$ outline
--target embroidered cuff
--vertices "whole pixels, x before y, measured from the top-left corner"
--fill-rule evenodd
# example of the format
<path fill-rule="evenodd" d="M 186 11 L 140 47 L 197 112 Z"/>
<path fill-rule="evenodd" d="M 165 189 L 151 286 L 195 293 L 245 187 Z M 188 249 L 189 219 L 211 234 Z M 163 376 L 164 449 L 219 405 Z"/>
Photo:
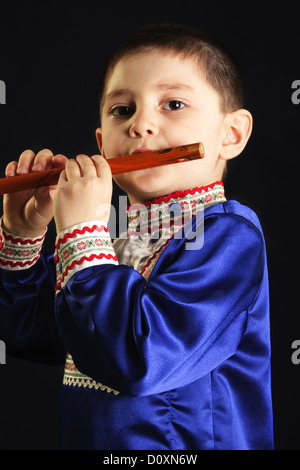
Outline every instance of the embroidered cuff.
<path fill-rule="evenodd" d="M 81 270 L 94 265 L 109 264 L 119 264 L 113 247 L 108 228 L 106 223 L 98 220 L 82 223 L 68 228 L 58 235 L 56 241 L 56 247 L 54 260 L 56 264 L 56 271 L 57 277 L 56 292 L 63 288 L 72 275 Z"/>
<path fill-rule="evenodd" d="M 3 228 L 1 219 L 0 226 L 0 267 L 7 270 L 22 270 L 30 268 L 39 258 L 46 232 L 41 236 L 32 239 L 16 236 L 5 231 Z"/>

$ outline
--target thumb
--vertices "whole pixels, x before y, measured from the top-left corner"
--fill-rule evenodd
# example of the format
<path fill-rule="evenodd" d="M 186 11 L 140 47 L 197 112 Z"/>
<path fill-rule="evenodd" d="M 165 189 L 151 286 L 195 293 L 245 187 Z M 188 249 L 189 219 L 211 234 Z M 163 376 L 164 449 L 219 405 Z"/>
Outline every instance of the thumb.
<path fill-rule="evenodd" d="M 106 178 L 104 177 L 111 178 L 112 176 L 110 166 L 107 160 L 101 155 L 93 155 L 91 158 L 93 161 L 97 171 L 97 176 Z"/>
<path fill-rule="evenodd" d="M 55 168 L 59 168 L 60 167 L 64 168 L 68 160 L 69 159 L 65 156 L 61 154 L 56 154 L 52 159 L 52 163 L 53 163 Z"/>

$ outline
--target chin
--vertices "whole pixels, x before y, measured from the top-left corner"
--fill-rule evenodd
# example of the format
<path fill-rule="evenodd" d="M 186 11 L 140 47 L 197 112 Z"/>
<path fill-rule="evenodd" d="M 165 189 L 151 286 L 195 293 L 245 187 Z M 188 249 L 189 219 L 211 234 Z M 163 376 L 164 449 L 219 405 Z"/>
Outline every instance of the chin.
<path fill-rule="evenodd" d="M 140 170 L 131 173 L 123 174 L 121 178 L 115 178 L 116 183 L 125 191 L 126 191 L 130 199 L 141 202 L 146 202 L 157 197 L 165 195 L 176 190 L 177 186 L 170 179 L 166 178 L 165 172 L 162 173 L 158 168 L 153 168 L 151 169 Z"/>

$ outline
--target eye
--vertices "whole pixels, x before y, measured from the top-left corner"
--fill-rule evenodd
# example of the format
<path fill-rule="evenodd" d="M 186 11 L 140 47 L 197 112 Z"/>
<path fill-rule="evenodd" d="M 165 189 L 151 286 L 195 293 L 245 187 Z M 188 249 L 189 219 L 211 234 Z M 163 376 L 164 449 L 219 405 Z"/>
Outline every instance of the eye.
<path fill-rule="evenodd" d="M 176 111 L 182 109 L 186 106 L 182 101 L 178 100 L 169 100 L 164 104 L 163 109 L 165 109 L 169 111 Z"/>
<path fill-rule="evenodd" d="M 135 107 L 126 105 L 119 105 L 111 108 L 111 109 L 109 112 L 109 114 L 114 116 L 123 118 L 124 117 L 129 117 L 133 115 L 135 111 Z"/>

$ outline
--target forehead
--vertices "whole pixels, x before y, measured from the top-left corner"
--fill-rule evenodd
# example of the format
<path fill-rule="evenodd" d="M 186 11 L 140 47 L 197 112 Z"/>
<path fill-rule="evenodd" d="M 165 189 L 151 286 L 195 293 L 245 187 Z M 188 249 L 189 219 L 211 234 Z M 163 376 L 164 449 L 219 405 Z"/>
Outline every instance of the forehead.
<path fill-rule="evenodd" d="M 180 83 L 184 84 L 188 87 L 200 81 L 205 81 L 204 76 L 199 59 L 192 57 L 186 57 L 174 51 L 170 51 L 155 49 L 143 51 L 121 58 L 114 67 L 107 80 L 105 94 L 106 96 L 116 89 L 127 88 L 134 85 L 137 86 L 142 84 L 144 88 L 148 85 L 160 83 Z"/>

